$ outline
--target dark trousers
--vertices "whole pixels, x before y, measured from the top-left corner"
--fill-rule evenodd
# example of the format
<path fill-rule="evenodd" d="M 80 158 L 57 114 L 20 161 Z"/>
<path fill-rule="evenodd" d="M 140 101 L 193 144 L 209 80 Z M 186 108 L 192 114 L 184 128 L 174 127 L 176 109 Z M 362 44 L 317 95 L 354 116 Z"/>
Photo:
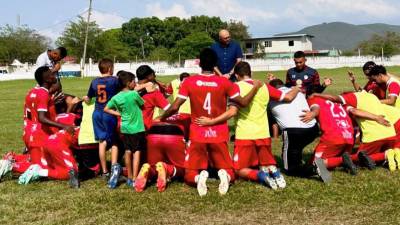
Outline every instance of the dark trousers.
<path fill-rule="evenodd" d="M 309 169 L 305 168 L 302 162 L 303 153 L 303 149 L 309 144 L 314 141 L 316 137 L 318 137 L 319 133 L 319 129 L 317 124 L 310 128 L 290 128 L 284 129 L 282 134 L 283 142 L 282 153 L 282 157 L 284 168 L 288 175 L 299 176 L 306 176 L 310 173 Z"/>

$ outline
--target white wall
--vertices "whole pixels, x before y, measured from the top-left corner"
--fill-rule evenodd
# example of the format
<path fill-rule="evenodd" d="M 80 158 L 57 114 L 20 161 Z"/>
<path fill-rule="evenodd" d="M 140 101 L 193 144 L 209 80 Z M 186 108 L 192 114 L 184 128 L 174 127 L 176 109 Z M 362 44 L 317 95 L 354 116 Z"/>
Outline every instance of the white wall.
<path fill-rule="evenodd" d="M 292 38 L 272 40 L 272 47 L 264 47 L 265 53 L 280 53 L 289 52 L 304 51 L 308 51 L 312 50 L 312 44 L 310 40 L 302 37 L 300 38 L 296 37 L 298 38 Z M 294 42 L 294 46 L 289 46 L 289 41 L 290 41 L 293 40 Z M 264 45 L 264 42 L 260 43 Z"/>
<path fill-rule="evenodd" d="M 389 59 L 382 60 L 380 57 L 367 56 L 359 57 L 308 57 L 307 65 L 317 69 L 325 68 L 330 69 L 344 67 L 362 67 L 363 64 L 368 61 L 374 61 L 378 64 L 382 64 L 386 66 L 400 66 L 400 55 L 394 56 Z M 250 64 L 253 71 L 271 71 L 286 70 L 294 66 L 293 59 L 253 59 L 247 60 Z M 173 75 L 177 75 L 183 72 L 194 73 L 199 73 L 200 69 L 193 60 L 189 60 L 185 67 L 176 67 L 170 66 L 164 62 L 159 63 L 161 64 L 147 63 L 141 63 L 150 65 L 156 72 L 158 76 Z M 0 80 L 34 79 L 34 73 L 35 67 L 33 66 L 27 71 L 21 71 L 12 73 L 5 75 L 0 75 Z M 115 66 L 115 71 L 121 70 L 121 69 L 135 72 L 136 68 L 141 64 L 116 63 Z M 86 71 L 87 76 L 98 76 L 99 74 L 97 64 L 91 64 Z M 72 65 L 63 65 L 62 70 L 65 71 L 80 71 L 80 64 L 74 64 Z"/>

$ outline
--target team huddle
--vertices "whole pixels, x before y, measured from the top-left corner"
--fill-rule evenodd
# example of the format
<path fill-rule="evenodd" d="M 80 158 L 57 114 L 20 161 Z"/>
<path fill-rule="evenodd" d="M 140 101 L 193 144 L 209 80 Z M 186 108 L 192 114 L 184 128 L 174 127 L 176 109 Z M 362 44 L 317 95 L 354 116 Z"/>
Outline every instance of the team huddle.
<path fill-rule="evenodd" d="M 336 95 L 323 94 L 324 89 L 333 83 L 328 77 L 320 84 L 319 72 L 305 65 L 306 59 L 303 51 L 294 53 L 295 67 L 287 71 L 286 83 L 270 74 L 267 82 L 253 80 L 250 65 L 243 61 L 237 62 L 233 70 L 236 82 L 232 82 L 227 77 L 214 74 L 218 59 L 216 53 L 210 47 L 200 51 L 199 64 L 202 73 L 195 75 L 184 73 L 167 85 L 156 80 L 155 71 L 147 65 L 140 66 L 135 73 L 120 71 L 114 76 L 113 62 L 107 58 L 99 61 L 100 76 L 92 81 L 86 95 L 82 99 L 66 94 L 59 95 L 61 86 L 54 71 L 47 66 L 40 67 L 34 72 L 37 85 L 26 94 L 24 109 L 24 129 L 23 138 L 26 148 L 25 154 L 7 153 L 0 162 L 0 179 L 10 172 L 19 175 L 18 182 L 24 184 L 44 179 L 68 180 L 71 187 L 78 188 L 82 180 L 96 176 L 103 176 L 109 188 L 114 189 L 123 181 L 137 192 L 141 192 L 154 182 L 159 192 L 163 192 L 170 181 L 179 180 L 197 188 L 199 196 L 207 195 L 207 178 L 214 176 L 220 180 L 218 190 L 221 195 L 226 194 L 236 178 L 260 183 L 272 189 L 284 189 L 287 184 L 272 152 L 271 137 L 282 135 L 282 170 L 287 176 L 306 177 L 316 176 L 326 183 L 332 181 L 330 170 L 340 166 L 353 175 L 357 175 L 359 166 L 373 170 L 378 165 L 387 166 L 391 172 L 400 168 L 400 82 L 393 76 L 387 73 L 385 68 L 369 61 L 362 67 L 368 81 L 364 88 L 356 83 L 353 73 L 348 72 L 355 91 Z M 319 141 L 309 161 L 303 162 L 303 149 L 319 137 Z M 91 128 L 95 141 L 82 144 L 80 139 L 86 132 L 84 126 Z M 227 121 L 233 117 L 233 134 L 231 138 Z M 111 148 L 111 167 L 109 167 L 106 154 Z M 229 152 L 229 138 L 234 142 L 233 153 Z"/>

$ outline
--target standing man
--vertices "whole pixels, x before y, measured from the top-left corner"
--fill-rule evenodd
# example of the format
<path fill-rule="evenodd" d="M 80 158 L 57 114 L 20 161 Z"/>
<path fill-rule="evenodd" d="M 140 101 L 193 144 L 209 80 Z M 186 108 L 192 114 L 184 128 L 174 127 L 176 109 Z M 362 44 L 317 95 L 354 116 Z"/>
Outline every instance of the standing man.
<path fill-rule="evenodd" d="M 66 48 L 62 47 L 58 47 L 58 48 L 52 50 L 48 50 L 39 55 L 36 61 L 36 66 L 37 68 L 45 66 L 50 68 L 50 70 L 56 74 L 57 78 L 57 86 L 56 88 L 60 90 L 58 92 L 54 94 L 56 102 L 63 97 L 62 88 L 58 72 L 61 68 L 61 60 L 67 56 L 67 52 Z"/>
<path fill-rule="evenodd" d="M 243 54 L 240 45 L 236 42 L 231 40 L 229 30 L 224 29 L 219 32 L 219 41 L 214 43 L 211 47 L 217 55 L 217 65 L 214 69 L 214 71 L 217 75 L 222 76 L 228 78 L 232 81 L 237 81 L 233 71 L 236 64 L 242 60 Z"/>
<path fill-rule="evenodd" d="M 318 72 L 314 68 L 309 67 L 305 64 L 307 60 L 303 51 L 297 51 L 294 55 L 295 66 L 287 71 L 286 80 L 285 86 L 290 87 L 302 84 L 301 85 L 302 93 L 305 93 L 307 97 L 313 93 L 322 93 L 326 87 L 332 84 L 332 80 L 329 78 L 325 78 L 322 86 L 320 83 L 320 78 Z"/>

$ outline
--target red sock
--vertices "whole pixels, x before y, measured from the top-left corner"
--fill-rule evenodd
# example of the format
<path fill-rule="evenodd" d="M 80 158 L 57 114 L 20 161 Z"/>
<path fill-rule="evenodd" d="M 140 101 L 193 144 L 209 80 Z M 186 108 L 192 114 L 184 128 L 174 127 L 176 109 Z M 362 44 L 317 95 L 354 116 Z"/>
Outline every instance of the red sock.
<path fill-rule="evenodd" d="M 48 169 L 48 177 L 52 179 L 59 180 L 68 180 L 69 178 L 69 169 L 63 168 L 57 168 L 55 169 Z"/>
<path fill-rule="evenodd" d="M 351 160 L 354 162 L 358 162 L 358 154 L 356 153 L 357 154 L 352 154 L 351 156 Z"/>
<path fill-rule="evenodd" d="M 229 175 L 230 177 L 230 183 L 233 183 L 235 180 L 235 174 L 233 169 L 225 169 Z"/>
<path fill-rule="evenodd" d="M 188 169 L 186 169 L 185 172 L 184 180 L 185 182 L 186 183 L 191 186 L 196 186 L 196 184 L 195 177 L 199 174 L 198 170 Z"/>
<path fill-rule="evenodd" d="M 370 158 L 376 162 L 381 162 L 385 160 L 385 152 L 379 152 L 381 153 L 376 153 L 369 155 Z"/>
<path fill-rule="evenodd" d="M 165 163 L 164 162 L 164 166 L 166 170 L 167 176 L 168 177 L 173 177 L 174 175 L 175 167 L 172 165 Z"/>
<path fill-rule="evenodd" d="M 18 173 L 22 174 L 23 173 L 28 169 L 31 164 L 30 162 L 26 161 L 20 161 L 22 162 L 17 162 L 13 164 L 13 166 L 12 170 L 14 173 Z"/>
<path fill-rule="evenodd" d="M 257 182 L 258 180 L 258 174 L 259 170 L 250 170 L 248 173 L 243 176 L 239 176 L 242 178 L 248 180 Z"/>
<path fill-rule="evenodd" d="M 328 169 L 336 168 L 337 167 L 341 165 L 342 165 L 342 157 L 331 157 L 333 158 L 329 158 L 325 159 L 326 165 Z"/>

